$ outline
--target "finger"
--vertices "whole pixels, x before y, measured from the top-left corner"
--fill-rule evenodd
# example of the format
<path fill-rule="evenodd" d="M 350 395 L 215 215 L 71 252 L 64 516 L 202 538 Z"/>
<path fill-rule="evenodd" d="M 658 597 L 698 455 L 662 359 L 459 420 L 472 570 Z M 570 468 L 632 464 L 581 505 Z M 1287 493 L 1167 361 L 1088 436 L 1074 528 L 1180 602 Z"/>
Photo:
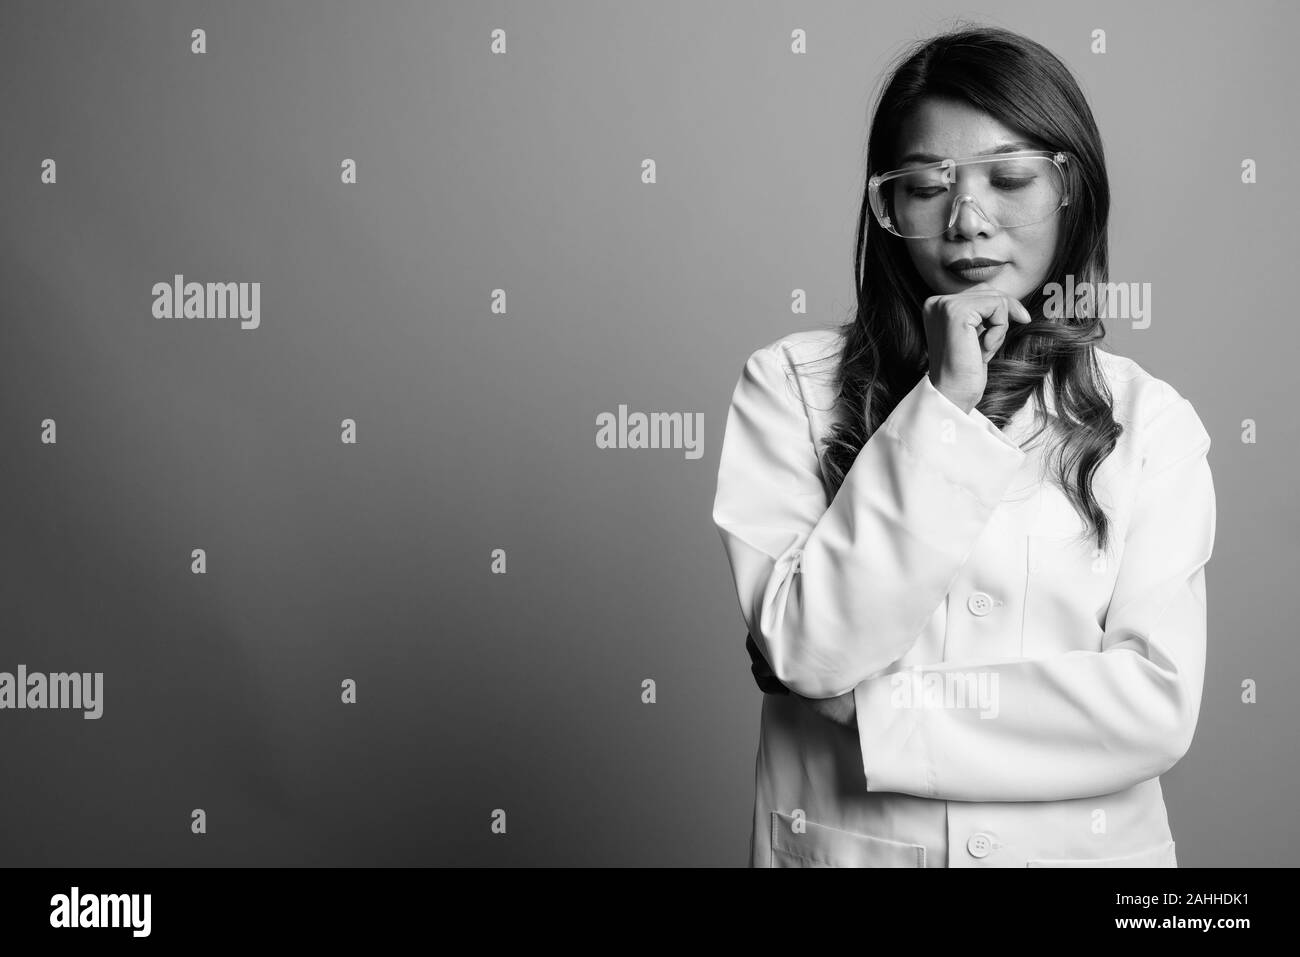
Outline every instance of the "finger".
<path fill-rule="evenodd" d="M 991 302 L 989 309 L 984 312 L 985 322 L 990 328 L 999 326 L 1006 327 L 1009 322 L 1009 307 L 1006 297 L 1000 296 Z"/>
<path fill-rule="evenodd" d="M 1010 303 L 1014 301 L 1005 294 L 1000 292 L 985 293 L 963 296 L 961 303 L 980 315 L 981 319 L 991 324 L 996 319 L 999 323 L 1004 324 L 1009 321 Z"/>
<path fill-rule="evenodd" d="M 1004 322 L 1007 308 L 1005 298 L 1002 294 L 994 294 L 980 295 L 964 295 L 953 300 L 951 304 L 954 316 L 960 316 L 962 324 L 977 329 L 994 324 L 997 316 L 1001 313 Z"/>
<path fill-rule="evenodd" d="M 1032 318 L 1027 308 L 1017 298 L 1006 293 L 989 282 L 985 281 L 968 288 L 962 292 L 953 295 L 963 297 L 971 297 L 979 302 L 983 302 L 990 298 L 1002 298 L 1011 310 L 1011 317 L 1018 321 L 1026 323 L 1031 322 Z"/>
<path fill-rule="evenodd" d="M 1003 325 L 992 328 L 985 335 L 982 342 L 984 363 L 987 364 L 1001 347 L 1005 339 L 1008 326 Z"/>
<path fill-rule="evenodd" d="M 987 364 L 1004 338 L 1009 324 L 1008 314 L 1009 306 L 1004 296 L 998 300 L 992 311 L 986 318 L 988 328 L 981 340 L 982 356 L 984 363 Z"/>

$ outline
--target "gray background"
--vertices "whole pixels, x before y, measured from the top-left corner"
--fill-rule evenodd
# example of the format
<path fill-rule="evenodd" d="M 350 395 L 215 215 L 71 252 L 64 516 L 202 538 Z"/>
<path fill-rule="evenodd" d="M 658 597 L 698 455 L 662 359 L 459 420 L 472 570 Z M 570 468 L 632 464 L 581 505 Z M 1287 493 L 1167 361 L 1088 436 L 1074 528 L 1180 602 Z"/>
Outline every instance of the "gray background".
<path fill-rule="evenodd" d="M 0 711 L 0 862 L 10 865 L 389 864 L 744 864 L 750 827 L 760 696 L 749 675 L 740 610 L 710 512 L 726 406 L 746 356 L 782 333 L 841 322 L 852 306 L 852 250 L 871 90 L 901 45 L 964 17 L 1011 27 L 1048 45 L 1077 72 L 1102 128 L 1114 190 L 1113 280 L 1153 283 L 1151 329 L 1110 322 L 1111 344 L 1190 398 L 1211 433 L 1220 524 L 1209 576 L 1210 665 L 1193 749 L 1164 781 L 1182 866 L 1294 864 L 1297 701 L 1295 314 L 1297 13 L 1284 3 L 611 3 L 6 3 L 0 6 L 0 358 L 0 670 L 104 671 L 106 713 Z M 152 284 L 180 272 L 189 280 L 262 282 L 262 325 L 152 318 Z M 595 448 L 595 413 L 630 409 L 705 413 L 705 454 Z M 492 28 L 508 30 L 508 55 L 488 55 Z M 508 549 L 508 575 L 488 574 L 492 548 Z M 809 290 L 810 315 L 789 313 L 794 287 Z M 359 444 L 339 444 L 341 418 L 358 420 Z M 508 289 L 508 317 L 488 312 L 494 287 Z M 208 575 L 189 573 L 191 548 L 208 549 Z M 42 418 L 58 420 L 58 446 L 39 444 Z M 1259 680 L 1259 704 L 1239 703 L 1242 678 Z M 339 184 L 342 158 L 358 160 L 359 184 Z M 808 30 L 810 53 L 789 53 L 792 28 Z M 343 677 L 359 681 L 357 705 L 338 702 Z M 1259 183 L 1239 183 L 1242 158 L 1259 161 Z M 188 52 L 194 26 L 208 30 L 208 54 Z M 1258 445 L 1239 442 L 1241 419 L 1258 420 Z M 658 160 L 658 185 L 639 183 L 645 156 Z M 491 809 L 507 809 L 508 834 L 490 834 Z M 40 184 L 43 158 L 58 160 L 58 185 Z M 208 811 L 208 834 L 189 833 L 194 807 Z M 658 681 L 658 704 L 640 703 L 643 678 Z M 1088 52 L 1096 27 L 1109 35 L 1106 55 Z"/>

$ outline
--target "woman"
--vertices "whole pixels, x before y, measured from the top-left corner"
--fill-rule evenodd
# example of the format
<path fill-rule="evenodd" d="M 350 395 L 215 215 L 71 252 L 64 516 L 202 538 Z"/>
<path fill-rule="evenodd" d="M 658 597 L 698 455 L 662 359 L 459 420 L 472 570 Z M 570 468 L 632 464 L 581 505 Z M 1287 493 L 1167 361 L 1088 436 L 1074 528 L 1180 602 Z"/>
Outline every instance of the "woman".
<path fill-rule="evenodd" d="M 881 93 L 870 131 L 867 185 L 857 233 L 857 316 L 842 329 L 795 332 L 752 353 L 735 388 L 724 435 L 714 510 L 751 640 L 787 694 L 764 694 L 750 866 L 1178 866 L 1158 778 L 1188 750 L 1198 718 L 1205 659 L 1205 572 L 1215 534 L 1215 497 L 1207 455 L 1211 440 L 1189 401 L 1134 362 L 1098 348 L 1105 327 L 1085 296 L 1064 310 L 1054 287 L 1080 289 L 1106 281 L 1109 190 L 1099 134 L 1085 99 L 1063 63 L 1041 45 L 1006 31 L 979 28 L 933 38 L 905 57 Z"/>

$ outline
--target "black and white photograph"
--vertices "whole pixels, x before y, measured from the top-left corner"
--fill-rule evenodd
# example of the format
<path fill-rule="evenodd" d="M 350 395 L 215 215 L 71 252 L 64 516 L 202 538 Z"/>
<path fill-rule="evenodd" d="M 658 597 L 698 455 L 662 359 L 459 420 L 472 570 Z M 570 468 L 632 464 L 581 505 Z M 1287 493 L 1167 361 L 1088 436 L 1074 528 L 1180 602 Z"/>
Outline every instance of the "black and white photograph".
<path fill-rule="evenodd" d="M 636 895 L 622 871 L 817 868 L 997 869 L 995 876 L 866 877 L 871 902 L 901 921 L 929 921 L 941 893 L 954 923 L 1005 913 L 1058 934 L 1250 933 L 1270 870 L 1292 867 L 1300 848 L 1298 569 L 1295 294 L 1300 5 L 1287 1 L 872 0 L 8 0 L 0 5 L 0 440 L 0 760 L 0 921 L 47 946 L 277 942 L 374 947 L 421 934 L 435 886 L 452 912 L 499 897 L 504 929 L 520 933 L 546 897 L 506 873 L 564 870 L 552 887 L 616 929 Z M 347 910 L 347 929 L 280 921 L 328 898 Z M 776 894 L 805 920 L 812 890 L 792 875 Z"/>

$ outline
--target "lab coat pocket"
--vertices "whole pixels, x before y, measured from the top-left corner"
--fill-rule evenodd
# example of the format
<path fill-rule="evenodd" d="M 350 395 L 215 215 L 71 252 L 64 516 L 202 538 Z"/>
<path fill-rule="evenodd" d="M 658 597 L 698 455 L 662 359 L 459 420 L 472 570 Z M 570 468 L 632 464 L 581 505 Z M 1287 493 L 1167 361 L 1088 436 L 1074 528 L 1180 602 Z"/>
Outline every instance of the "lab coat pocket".
<path fill-rule="evenodd" d="M 1135 854 L 1118 857 L 1087 859 L 1034 859 L 1027 862 L 1028 867 L 1177 867 L 1174 841 L 1170 840 Z"/>
<path fill-rule="evenodd" d="M 774 810 L 771 814 L 771 867 L 925 867 L 925 849 L 923 845 L 900 842 L 835 828 L 802 819 L 799 824 L 801 831 L 795 831 L 795 817 Z"/>

